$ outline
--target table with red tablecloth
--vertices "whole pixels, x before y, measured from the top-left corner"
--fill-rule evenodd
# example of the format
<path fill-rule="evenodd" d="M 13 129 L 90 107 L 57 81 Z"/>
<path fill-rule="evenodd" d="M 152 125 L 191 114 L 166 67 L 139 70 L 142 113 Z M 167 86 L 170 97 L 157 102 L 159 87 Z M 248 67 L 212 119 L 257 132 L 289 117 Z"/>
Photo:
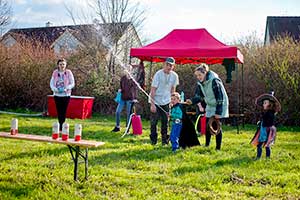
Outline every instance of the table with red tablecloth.
<path fill-rule="evenodd" d="M 71 96 L 69 104 L 67 110 L 66 117 L 74 119 L 75 118 L 81 119 L 90 118 L 92 114 L 92 108 L 94 100 L 94 97 L 82 96 Z M 53 95 L 49 95 L 47 96 L 48 100 L 48 115 L 52 117 L 57 117 L 56 105 L 55 104 L 54 97 Z"/>

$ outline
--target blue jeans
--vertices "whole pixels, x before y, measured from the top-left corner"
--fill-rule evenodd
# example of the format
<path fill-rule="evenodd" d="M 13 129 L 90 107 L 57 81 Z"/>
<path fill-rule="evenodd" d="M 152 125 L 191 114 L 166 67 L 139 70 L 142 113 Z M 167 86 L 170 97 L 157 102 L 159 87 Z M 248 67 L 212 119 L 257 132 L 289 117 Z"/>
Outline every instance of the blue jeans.
<path fill-rule="evenodd" d="M 261 158 L 262 152 L 262 147 L 264 143 L 265 142 L 259 142 L 259 144 L 257 146 L 257 158 Z M 266 157 L 269 158 L 270 158 L 271 152 L 271 151 L 270 147 L 265 147 L 266 153 Z"/>
<path fill-rule="evenodd" d="M 120 116 L 123 109 L 126 104 L 126 112 L 127 116 L 126 121 L 126 126 L 127 128 L 128 121 L 132 110 L 133 104 L 134 102 L 131 100 L 125 100 L 127 101 L 121 100 L 117 107 L 116 112 L 116 127 L 120 127 Z"/>
<path fill-rule="evenodd" d="M 172 126 L 170 137 L 171 142 L 172 146 L 172 151 L 176 151 L 176 149 L 179 149 L 179 141 L 180 133 L 182 128 L 182 124 L 181 123 L 175 124 L 177 123 L 173 123 Z"/>

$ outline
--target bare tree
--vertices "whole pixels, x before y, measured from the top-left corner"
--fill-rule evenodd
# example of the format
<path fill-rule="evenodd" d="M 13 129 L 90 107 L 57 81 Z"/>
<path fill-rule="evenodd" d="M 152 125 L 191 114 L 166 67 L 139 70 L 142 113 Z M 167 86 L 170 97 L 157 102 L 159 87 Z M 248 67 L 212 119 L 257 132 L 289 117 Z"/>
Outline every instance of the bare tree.
<path fill-rule="evenodd" d="M 8 2 L 5 0 L 0 0 L 0 28 L 1 28 L 7 25 L 11 22 L 12 9 Z"/>
<path fill-rule="evenodd" d="M 65 5 L 67 12 L 75 25 L 79 19 L 81 21 L 91 21 L 95 25 L 97 34 L 91 34 L 97 37 L 85 42 L 92 42 L 86 46 L 89 52 L 94 52 L 95 55 L 97 51 L 103 52 L 103 47 L 106 47 L 107 53 L 110 56 L 105 56 L 106 65 L 101 67 L 105 67 L 105 71 L 108 76 L 114 75 L 116 72 L 116 55 L 122 54 L 125 55 L 129 55 L 129 50 L 134 42 L 141 44 L 141 42 L 132 41 L 135 37 L 129 34 L 136 34 L 136 32 L 126 33 L 127 28 L 133 27 L 137 32 L 140 30 L 145 19 L 145 11 L 139 3 L 133 3 L 133 0 L 88 0 L 87 3 L 90 9 L 88 14 L 77 8 L 76 9 L 69 5 Z M 128 56 L 123 56 L 126 60 L 122 60 L 122 62 L 128 63 Z M 84 33 L 90 30 L 82 30 Z M 78 9 L 80 16 L 76 12 Z M 126 38 L 124 39 L 125 34 Z"/>
<path fill-rule="evenodd" d="M 94 8 L 96 13 L 98 17 L 97 19 L 99 23 L 106 24 L 110 24 L 111 28 L 104 30 L 107 32 L 103 32 L 104 37 L 109 39 L 111 44 L 110 58 L 107 66 L 110 73 L 115 74 L 115 68 L 116 64 L 115 59 L 116 61 L 115 55 L 118 55 L 118 46 L 129 46 L 123 42 L 128 43 L 128 41 L 132 37 L 130 34 L 126 40 L 121 40 L 121 36 L 124 30 L 123 23 L 125 22 L 129 22 L 134 25 L 135 29 L 138 30 L 141 28 L 143 23 L 145 19 L 145 10 L 141 7 L 139 3 L 133 3 L 133 1 L 127 0 L 91 0 L 89 4 L 90 4 L 91 8 Z"/>
<path fill-rule="evenodd" d="M 141 8 L 140 4 L 138 2 L 136 3 L 131 3 L 134 1 L 130 0 L 90 0 L 90 6 L 95 9 L 96 13 L 100 18 L 99 19 L 100 23 L 110 23 L 115 24 L 125 22 L 132 22 L 137 30 L 143 23 L 145 19 L 145 10 Z"/>

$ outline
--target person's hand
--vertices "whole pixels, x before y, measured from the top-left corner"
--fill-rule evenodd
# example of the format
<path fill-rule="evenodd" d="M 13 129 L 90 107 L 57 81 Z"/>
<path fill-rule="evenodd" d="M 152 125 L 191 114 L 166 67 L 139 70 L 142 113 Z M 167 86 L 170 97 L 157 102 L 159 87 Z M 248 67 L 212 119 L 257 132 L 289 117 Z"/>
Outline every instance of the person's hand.
<path fill-rule="evenodd" d="M 193 104 L 191 103 L 193 102 L 189 99 L 186 99 L 186 103 L 189 105 Z"/>
<path fill-rule="evenodd" d="M 204 112 L 206 110 L 202 107 L 201 103 L 199 103 L 197 104 L 200 112 Z"/>
<path fill-rule="evenodd" d="M 171 117 L 170 112 L 167 112 L 166 114 L 168 119 L 169 122 Z"/>
<path fill-rule="evenodd" d="M 58 92 L 61 93 L 62 93 L 66 90 L 63 88 L 58 88 Z"/>
<path fill-rule="evenodd" d="M 156 113 L 156 108 L 155 104 L 151 104 L 150 110 L 152 113 Z"/>
<path fill-rule="evenodd" d="M 215 119 L 220 119 L 222 117 L 219 115 L 215 115 Z"/>

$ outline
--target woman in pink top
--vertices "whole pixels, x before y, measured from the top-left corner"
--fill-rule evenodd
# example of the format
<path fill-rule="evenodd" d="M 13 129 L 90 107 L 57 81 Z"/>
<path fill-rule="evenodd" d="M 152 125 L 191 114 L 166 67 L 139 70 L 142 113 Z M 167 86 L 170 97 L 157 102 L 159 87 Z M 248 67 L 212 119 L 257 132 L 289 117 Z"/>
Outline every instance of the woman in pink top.
<path fill-rule="evenodd" d="M 67 108 L 69 103 L 71 94 L 71 90 L 75 85 L 74 77 L 72 73 L 69 69 L 66 69 L 67 63 L 65 59 L 59 59 L 57 62 L 57 69 L 55 69 L 52 75 L 50 83 L 50 87 L 53 92 L 55 102 L 57 111 L 58 119 L 60 126 L 60 132 L 62 129 L 62 125 L 65 121 Z"/>

